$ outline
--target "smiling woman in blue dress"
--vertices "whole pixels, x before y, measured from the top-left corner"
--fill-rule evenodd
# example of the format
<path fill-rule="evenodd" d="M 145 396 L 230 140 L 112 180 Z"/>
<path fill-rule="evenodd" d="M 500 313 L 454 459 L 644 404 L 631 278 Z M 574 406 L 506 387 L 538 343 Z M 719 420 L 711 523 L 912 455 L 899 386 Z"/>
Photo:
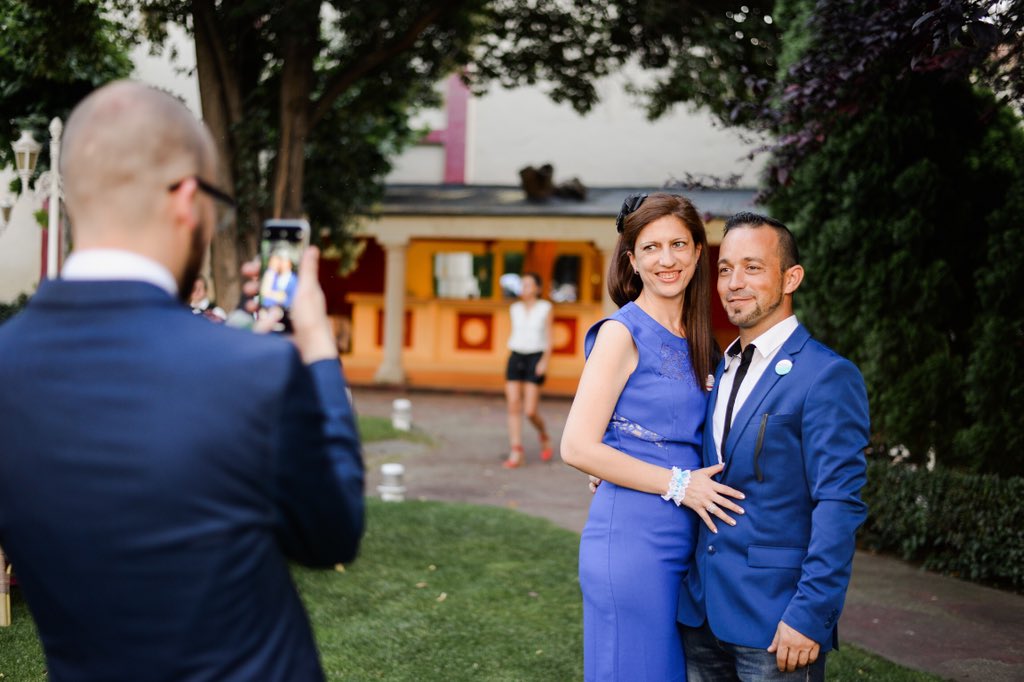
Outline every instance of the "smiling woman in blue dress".
<path fill-rule="evenodd" d="M 620 236 L 609 276 L 609 290 L 620 309 L 588 330 L 585 345 L 587 360 L 562 437 L 561 454 L 566 463 L 603 481 L 594 496 L 580 545 L 579 572 L 584 604 L 584 671 L 586 680 L 685 680 L 685 661 L 675 618 L 679 587 L 691 563 L 697 523 L 735 522 L 727 512 L 743 513 L 729 497 L 742 499 L 742 494 L 710 479 L 722 466 L 700 469 L 702 438 L 710 376 L 720 354 L 711 331 L 708 245 L 703 224 L 692 202 L 681 196 L 658 193 L 628 196 L 616 222 Z"/>

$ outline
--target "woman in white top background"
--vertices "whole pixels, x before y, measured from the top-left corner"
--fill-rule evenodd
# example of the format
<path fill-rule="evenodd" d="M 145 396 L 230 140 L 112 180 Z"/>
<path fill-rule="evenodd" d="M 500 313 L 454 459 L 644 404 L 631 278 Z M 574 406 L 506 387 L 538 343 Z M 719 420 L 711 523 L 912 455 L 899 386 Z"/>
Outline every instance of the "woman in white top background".
<path fill-rule="evenodd" d="M 542 284 L 539 274 L 530 272 L 522 274 L 520 297 L 510 308 L 511 330 L 508 347 L 511 352 L 506 371 L 506 394 L 508 411 L 509 455 L 502 465 L 507 468 L 517 468 L 525 463 L 522 441 L 522 419 L 524 414 L 536 430 L 541 444 L 540 459 L 547 462 L 553 457 L 553 448 L 543 420 L 538 411 L 541 387 L 544 381 L 552 348 L 551 339 L 552 303 L 541 298 Z"/>

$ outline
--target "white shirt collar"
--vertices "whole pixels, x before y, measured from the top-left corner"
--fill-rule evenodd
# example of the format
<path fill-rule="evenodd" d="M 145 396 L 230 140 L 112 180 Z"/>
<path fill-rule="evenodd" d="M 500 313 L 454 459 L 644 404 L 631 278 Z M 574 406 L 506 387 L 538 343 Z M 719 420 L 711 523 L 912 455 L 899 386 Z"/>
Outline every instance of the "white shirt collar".
<path fill-rule="evenodd" d="M 752 341 L 755 346 L 757 353 L 766 358 L 772 355 L 778 347 L 782 345 L 797 328 L 799 324 L 796 315 L 791 315 L 778 323 Z M 727 349 L 726 361 L 728 366 L 737 356 L 727 355 L 729 350 L 739 343 L 738 337 Z"/>
<path fill-rule="evenodd" d="M 166 291 L 173 297 L 178 296 L 178 285 L 170 271 L 163 265 L 147 257 L 134 252 L 118 249 L 88 249 L 81 251 L 75 251 L 70 254 L 61 271 L 61 278 L 67 280 L 140 281 L 152 284 Z"/>

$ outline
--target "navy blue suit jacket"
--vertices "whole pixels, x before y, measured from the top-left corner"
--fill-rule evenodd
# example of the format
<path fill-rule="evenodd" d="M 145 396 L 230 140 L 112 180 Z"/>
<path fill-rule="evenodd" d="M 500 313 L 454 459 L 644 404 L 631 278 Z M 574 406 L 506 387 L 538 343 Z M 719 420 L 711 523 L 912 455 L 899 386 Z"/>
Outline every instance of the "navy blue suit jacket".
<path fill-rule="evenodd" d="M 856 366 L 813 339 L 802 325 L 786 340 L 737 413 L 722 453 L 725 466 L 719 481 L 743 492 L 747 499 L 738 502 L 747 513 L 735 516 L 737 526 L 717 522 L 718 534 L 713 534 L 701 523 L 693 565 L 681 588 L 678 621 L 695 628 L 707 620 L 718 639 L 738 645 L 764 649 L 770 645 L 780 620 L 819 643 L 824 653 L 837 643 L 836 627 L 851 573 L 856 531 L 866 517 L 866 506 L 859 497 L 867 473 L 864 452 L 869 436 L 868 402 L 863 380 Z M 704 437 L 704 466 L 717 464 L 712 415 L 718 395 L 717 387 L 709 400 Z M 721 363 L 715 376 L 718 387 L 725 365 Z M 791 371 L 785 374 L 785 360 L 792 363 Z"/>
<path fill-rule="evenodd" d="M 51 680 L 314 680 L 323 678 L 310 626 L 289 573 L 288 558 L 317 567 L 354 559 L 363 527 L 363 469 L 357 432 L 337 361 L 304 366 L 290 342 L 219 326 L 191 312 L 160 289 L 144 282 L 44 282 L 23 313 L 0 327 L 0 543 L 14 565 L 45 650 Z"/>

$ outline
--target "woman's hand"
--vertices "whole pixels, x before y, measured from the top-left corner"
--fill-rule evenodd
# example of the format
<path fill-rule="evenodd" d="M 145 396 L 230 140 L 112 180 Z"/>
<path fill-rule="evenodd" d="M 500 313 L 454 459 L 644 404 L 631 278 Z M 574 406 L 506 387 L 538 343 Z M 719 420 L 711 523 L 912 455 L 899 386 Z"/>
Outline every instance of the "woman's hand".
<path fill-rule="evenodd" d="M 744 510 L 726 496 L 742 500 L 746 498 L 743 493 L 723 484 L 714 481 L 711 477 L 721 472 L 725 465 L 720 463 L 710 467 L 690 471 L 689 483 L 686 488 L 683 500 L 683 504 L 694 510 L 713 533 L 718 532 L 712 517 L 716 517 L 731 525 L 735 525 L 736 521 L 724 511 L 727 509 L 737 514 L 743 514 Z"/>
<path fill-rule="evenodd" d="M 717 528 L 710 517 L 713 515 L 732 525 L 736 524 L 735 520 L 723 511 L 723 506 L 738 514 L 745 514 L 743 508 L 724 497 L 726 495 L 739 499 L 746 499 L 744 494 L 728 486 L 714 481 L 711 477 L 718 474 L 724 467 L 724 463 L 702 469 L 692 470 L 682 503 L 694 510 L 712 532 L 717 533 Z M 595 493 L 603 480 L 590 474 L 588 484 L 591 494 Z"/>

